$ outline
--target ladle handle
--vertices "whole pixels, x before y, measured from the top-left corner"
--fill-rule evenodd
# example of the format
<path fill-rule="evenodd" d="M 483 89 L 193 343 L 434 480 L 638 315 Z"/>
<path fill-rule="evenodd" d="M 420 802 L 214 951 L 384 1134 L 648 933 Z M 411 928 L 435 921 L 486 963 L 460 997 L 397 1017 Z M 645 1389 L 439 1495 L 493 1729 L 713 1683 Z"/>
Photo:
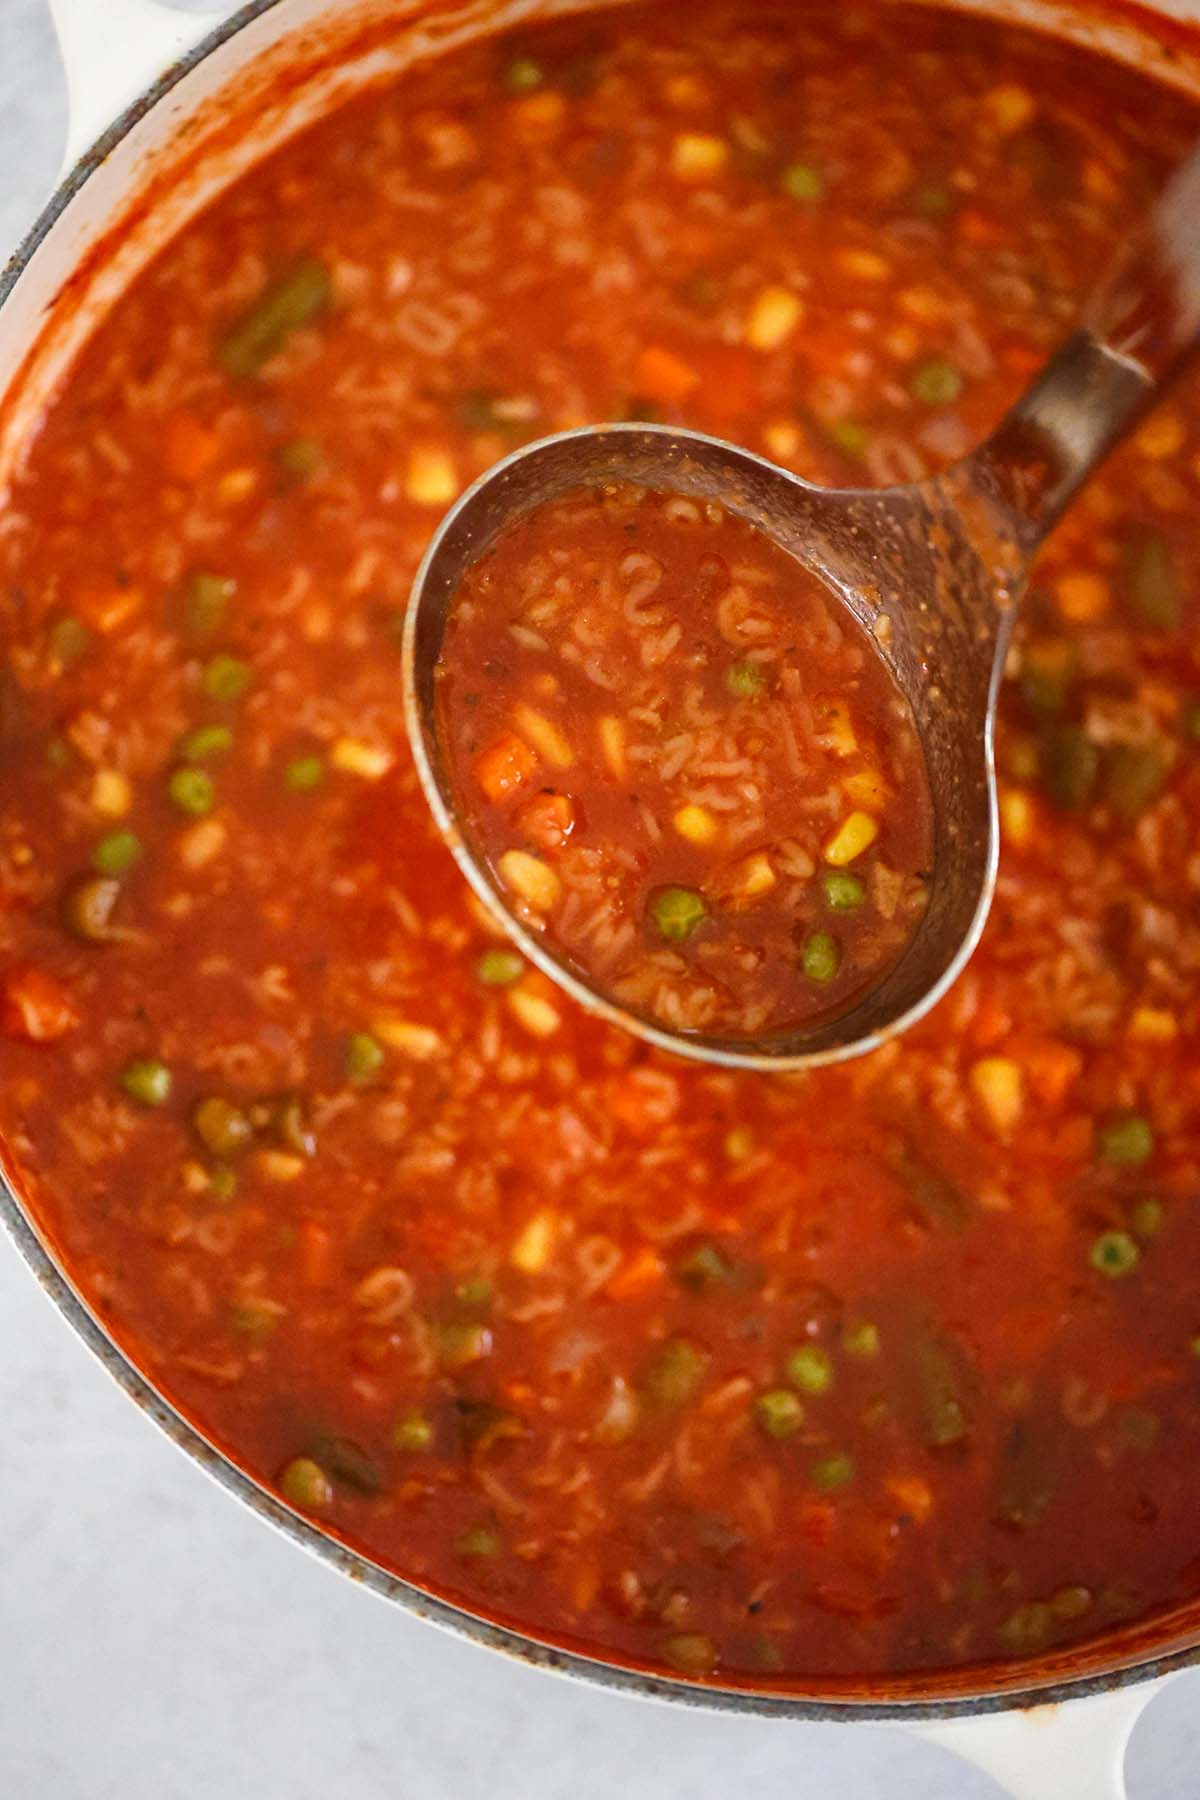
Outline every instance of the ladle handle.
<path fill-rule="evenodd" d="M 1071 337 L 967 464 L 971 479 L 1003 513 L 1008 531 L 1026 557 L 1052 527 L 1073 494 L 1177 370 L 1200 336 L 1200 145 L 1172 174 L 1145 221 L 1127 237 L 1085 306 L 1082 328 Z"/>

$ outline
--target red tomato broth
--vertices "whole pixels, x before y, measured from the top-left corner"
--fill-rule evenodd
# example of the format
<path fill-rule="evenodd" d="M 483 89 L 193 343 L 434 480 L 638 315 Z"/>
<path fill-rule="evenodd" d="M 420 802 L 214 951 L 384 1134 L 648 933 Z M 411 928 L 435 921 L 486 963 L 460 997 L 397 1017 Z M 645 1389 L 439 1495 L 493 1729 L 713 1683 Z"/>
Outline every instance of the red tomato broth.
<path fill-rule="evenodd" d="M 908 946 L 923 908 L 933 833 L 926 771 L 911 712 L 865 631 L 824 585 L 737 515 L 686 498 L 620 486 L 569 495 L 511 523 L 467 573 L 449 609 L 437 671 L 439 736 L 456 791 L 459 820 L 491 866 L 519 917 L 564 953 L 592 987 L 675 1029 L 760 1038 L 836 1016 L 876 984 Z"/>
<path fill-rule="evenodd" d="M 994 916 L 972 965 L 933 1019 L 866 1061 L 793 1080 L 678 1066 L 585 1019 L 533 971 L 501 990 L 476 973 L 491 939 L 429 824 L 404 746 L 395 622 L 428 533 L 455 489 L 522 435 L 643 410 L 657 345 L 700 377 L 659 409 L 765 450 L 815 479 L 886 479 L 935 466 L 993 422 L 1070 319 L 1119 232 L 1196 129 L 1194 108 L 1078 51 L 950 15 L 705 6 L 572 22 L 464 53 L 338 115 L 273 159 L 188 230 L 121 302 L 50 409 L 0 515 L 5 630 L 0 825 L 3 1146 L 17 1185 L 103 1323 L 190 1418 L 272 1486 L 301 1458 L 318 1462 L 318 1517 L 383 1564 L 481 1611 L 612 1657 L 768 1683 L 946 1667 L 1074 1643 L 1198 1594 L 1194 1469 L 1200 1421 L 1196 885 L 1200 391 L 1191 379 L 1090 488 L 1044 554 L 1004 687 L 999 745 L 1004 849 Z M 274 282 L 317 258 L 331 291 L 253 366 L 234 376 L 219 352 Z M 770 351 L 746 342 L 756 295 L 779 283 L 804 297 L 805 325 Z M 219 1154 L 197 1131 L 197 1104 L 215 1098 L 245 1121 L 247 1142 Z M 550 1008 L 553 1030 L 531 1032 L 514 993 Z"/>

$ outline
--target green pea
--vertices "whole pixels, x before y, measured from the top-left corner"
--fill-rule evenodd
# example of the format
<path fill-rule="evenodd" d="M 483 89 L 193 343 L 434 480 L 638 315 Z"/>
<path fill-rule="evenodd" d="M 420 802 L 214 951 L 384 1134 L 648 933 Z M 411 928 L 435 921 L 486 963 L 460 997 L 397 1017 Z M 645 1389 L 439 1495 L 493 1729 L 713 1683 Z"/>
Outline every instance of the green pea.
<path fill-rule="evenodd" d="M 160 1060 L 149 1058 L 138 1058 L 130 1061 L 122 1072 L 121 1084 L 127 1094 L 141 1105 L 149 1108 L 161 1106 L 169 1099 L 172 1087 L 171 1071 Z"/>
<path fill-rule="evenodd" d="M 545 73 L 541 65 L 535 60 L 526 56 L 512 58 L 504 72 L 504 84 L 512 94 L 526 94 L 541 86 L 545 79 Z"/>
<path fill-rule="evenodd" d="M 1190 1349 L 1192 1355 L 1200 1359 L 1200 1332 L 1195 1332 L 1190 1339 Z"/>
<path fill-rule="evenodd" d="M 849 420 L 834 421 L 826 427 L 828 437 L 835 447 L 851 460 L 859 461 L 864 458 L 871 442 L 871 434 L 867 427 L 857 422 Z"/>
<path fill-rule="evenodd" d="M 87 652 L 92 640 L 91 632 L 85 623 L 71 614 L 57 620 L 50 630 L 50 645 L 52 656 L 60 672 L 69 669 Z"/>
<path fill-rule="evenodd" d="M 1028 1653 L 1045 1647 L 1053 1632 L 1054 1616 L 1049 1605 L 1042 1602 L 1027 1602 L 1016 1609 L 999 1628 L 999 1636 L 1008 1649 L 1015 1653 Z"/>
<path fill-rule="evenodd" d="M 942 359 L 933 359 L 922 365 L 914 374 L 911 385 L 914 396 L 924 404 L 939 408 L 951 405 L 959 398 L 964 386 L 963 377 L 953 365 Z"/>
<path fill-rule="evenodd" d="M 47 741 L 45 752 L 47 763 L 56 770 L 65 770 L 71 767 L 73 760 L 71 748 L 64 738 L 54 736 Z"/>
<path fill-rule="evenodd" d="M 455 1552 L 464 1559 L 489 1558 L 499 1555 L 503 1549 L 499 1534 L 493 1529 L 483 1526 L 474 1526 L 464 1530 L 457 1535 L 454 1544 Z"/>
<path fill-rule="evenodd" d="M 690 888 L 673 886 L 660 889 L 650 902 L 650 914 L 659 933 L 665 941 L 675 943 L 684 942 L 708 915 L 708 909 L 700 892 Z"/>
<path fill-rule="evenodd" d="M 1154 1237 L 1161 1230 L 1165 1216 L 1165 1210 L 1162 1202 L 1155 1198 L 1147 1197 L 1136 1202 L 1131 1210 L 1130 1219 L 1132 1230 L 1138 1238 L 1145 1239 Z"/>
<path fill-rule="evenodd" d="M 232 731 L 227 725 L 211 724 L 199 727 L 185 735 L 179 746 L 179 754 L 182 761 L 189 763 L 198 763 L 218 758 L 228 753 L 232 748 L 234 740 Z"/>
<path fill-rule="evenodd" d="M 1080 1584 L 1068 1584 L 1056 1590 L 1051 1596 L 1048 1604 L 1055 1619 L 1062 1621 L 1071 1621 L 1085 1616 L 1093 1605 L 1093 1596 L 1088 1588 Z"/>
<path fill-rule="evenodd" d="M 134 866 L 141 854 L 141 843 L 136 834 L 128 830 L 118 830 L 109 834 L 98 843 L 92 853 L 92 866 L 102 875 L 117 877 L 125 874 Z"/>
<path fill-rule="evenodd" d="M 760 692 L 765 684 L 766 676 L 761 665 L 745 660 L 739 660 L 731 665 L 726 672 L 725 681 L 728 691 L 737 698 L 752 698 Z"/>
<path fill-rule="evenodd" d="M 1187 704 L 1184 710 L 1184 726 L 1187 736 L 1193 740 L 1200 742 L 1200 700 L 1193 700 Z"/>
<path fill-rule="evenodd" d="M 1047 639 L 1030 644 L 1025 653 L 1021 673 L 1021 692 L 1027 704 L 1034 712 L 1045 715 L 1061 712 L 1065 705 L 1077 672 L 1077 656 L 1074 646 L 1062 639 Z"/>
<path fill-rule="evenodd" d="M 825 191 L 825 183 L 821 172 L 810 164 L 797 162 L 787 166 L 781 175 L 780 184 L 782 191 L 789 197 L 799 201 L 813 202 L 821 200 Z"/>
<path fill-rule="evenodd" d="M 839 948 L 835 939 L 826 931 L 814 931 L 808 935 L 803 946 L 801 961 L 803 972 L 808 979 L 824 985 L 834 979 L 839 970 L 841 957 Z"/>
<path fill-rule="evenodd" d="M 221 702 L 230 703 L 242 698 L 250 682 L 250 670 L 244 661 L 226 653 L 219 653 L 210 659 L 204 670 L 202 680 L 205 693 L 211 698 Z"/>
<path fill-rule="evenodd" d="M 697 1292 L 707 1292 L 719 1288 L 729 1281 L 733 1272 L 732 1267 L 716 1246 L 707 1241 L 696 1246 L 675 1268 L 675 1276 L 683 1286 Z"/>
<path fill-rule="evenodd" d="M 690 1675 L 700 1675 L 710 1673 L 716 1665 L 716 1648 L 711 1638 L 701 1633 L 675 1633 L 666 1640 L 663 1653 L 668 1664 L 679 1672 Z"/>
<path fill-rule="evenodd" d="M 781 1440 L 794 1434 L 804 1421 L 804 1405 L 796 1394 L 786 1389 L 775 1389 L 762 1394 L 755 1403 L 755 1415 L 759 1423 L 769 1436 Z"/>
<path fill-rule="evenodd" d="M 420 1453 L 428 1450 L 433 1443 L 434 1433 L 432 1424 L 423 1412 L 413 1409 L 403 1415 L 392 1430 L 392 1442 L 395 1449 L 408 1453 Z"/>
<path fill-rule="evenodd" d="M 296 1457 L 286 1465 L 279 1478 L 279 1485 L 282 1495 L 290 1504 L 304 1511 L 319 1512 L 331 1505 L 333 1497 L 332 1483 L 320 1464 L 311 1457 Z"/>
<path fill-rule="evenodd" d="M 659 1406 L 673 1408 L 683 1407 L 693 1398 L 704 1376 L 710 1359 L 707 1351 L 687 1338 L 675 1337 L 665 1343 L 647 1371 L 644 1385 L 648 1397 Z"/>
<path fill-rule="evenodd" d="M 486 1277 L 470 1277 L 457 1283 L 455 1289 L 455 1297 L 465 1307 L 473 1309 L 485 1309 L 490 1307 L 493 1297 L 493 1285 Z"/>
<path fill-rule="evenodd" d="M 344 1051 L 344 1068 L 348 1079 L 357 1082 L 365 1082 L 378 1073 L 385 1060 L 384 1050 L 375 1038 L 365 1032 L 355 1032 L 347 1038 Z"/>
<path fill-rule="evenodd" d="M 1101 1123 L 1097 1131 L 1096 1143 L 1098 1154 L 1102 1160 L 1116 1166 L 1136 1168 L 1146 1163 L 1154 1152 L 1155 1140 L 1151 1124 L 1137 1112 L 1128 1111 L 1112 1115 Z"/>
<path fill-rule="evenodd" d="M 834 1373 L 832 1360 L 826 1351 L 817 1345 L 807 1344 L 795 1349 L 787 1358 L 786 1373 L 789 1381 L 803 1392 L 814 1396 L 824 1394 L 831 1386 Z"/>
<path fill-rule="evenodd" d="M 489 1356 L 492 1349 L 492 1332 L 486 1325 L 478 1321 L 459 1320 L 445 1323 L 436 1333 L 439 1360 L 443 1368 L 453 1370 L 464 1368 Z"/>
<path fill-rule="evenodd" d="M 228 604 L 236 592 L 236 582 L 230 578 L 199 570 L 189 577 L 187 592 L 187 613 L 189 628 L 198 635 L 209 635 L 224 622 Z"/>
<path fill-rule="evenodd" d="M 237 1177 L 235 1171 L 226 1164 L 218 1164 L 211 1170 L 209 1178 L 210 1191 L 217 1200 L 227 1201 L 233 1198 L 237 1189 Z"/>
<path fill-rule="evenodd" d="M 325 764 L 318 755 L 307 755 L 290 761 L 285 768 L 284 777 L 285 784 L 289 791 L 296 793 L 310 792 L 317 788 L 325 778 Z"/>
<path fill-rule="evenodd" d="M 953 194 L 945 184 L 931 182 L 923 184 L 916 189 L 912 198 L 913 208 L 920 215 L 928 219 L 937 220 L 944 218 L 953 207 Z"/>
<path fill-rule="evenodd" d="M 841 1341 L 845 1354 L 856 1359 L 863 1360 L 873 1359 L 879 1354 L 881 1342 L 879 1328 L 870 1320 L 862 1320 L 847 1324 L 843 1330 Z"/>
<path fill-rule="evenodd" d="M 172 801 L 180 811 L 194 817 L 200 817 L 211 811 L 215 801 L 215 789 L 211 778 L 201 770 L 189 767 L 174 770 L 168 782 L 168 792 Z"/>
<path fill-rule="evenodd" d="M 475 972 L 480 982 L 488 986 L 508 986 L 521 978 L 525 971 L 526 965 L 523 957 L 514 950 L 501 947 L 493 947 L 485 951 L 478 959 Z"/>
<path fill-rule="evenodd" d="M 298 481 L 308 480 L 316 474 L 323 464 L 324 458 L 320 444 L 315 439 L 302 437 L 291 441 L 279 447 L 276 453 L 277 462 L 284 473 Z"/>
<path fill-rule="evenodd" d="M 1097 1237 L 1092 1246 L 1089 1259 L 1093 1269 L 1115 1280 L 1131 1273 L 1138 1263 L 1140 1254 L 1137 1243 L 1129 1233 L 1121 1230 L 1110 1230 Z"/>
<path fill-rule="evenodd" d="M 850 871 L 830 869 L 822 873 L 821 882 L 826 901 L 835 911 L 852 911 L 862 904 L 866 897 L 865 883 Z"/>
<path fill-rule="evenodd" d="M 191 1117 L 192 1126 L 204 1146 L 217 1157 L 225 1158 L 235 1155 L 249 1144 L 254 1134 L 252 1125 L 245 1112 L 221 1096 L 209 1096 L 198 1102 L 194 1108 Z"/>
<path fill-rule="evenodd" d="M 851 1457 L 843 1452 L 834 1452 L 817 1459 L 809 1466 L 809 1477 L 815 1487 L 826 1492 L 840 1491 L 850 1485 L 855 1475 L 855 1466 Z"/>

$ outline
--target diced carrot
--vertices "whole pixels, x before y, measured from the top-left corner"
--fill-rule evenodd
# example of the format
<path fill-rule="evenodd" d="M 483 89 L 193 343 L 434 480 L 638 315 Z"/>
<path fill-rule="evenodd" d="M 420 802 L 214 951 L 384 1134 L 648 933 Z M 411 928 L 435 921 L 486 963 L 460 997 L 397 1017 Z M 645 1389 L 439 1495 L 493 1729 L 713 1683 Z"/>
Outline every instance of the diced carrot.
<path fill-rule="evenodd" d="M 522 805 L 517 814 L 515 822 L 522 835 L 535 846 L 546 851 L 559 849 L 567 842 L 576 824 L 575 810 L 570 798 L 566 794 L 550 793 L 536 796 Z"/>
<path fill-rule="evenodd" d="M 1070 1088 L 1082 1072 L 1084 1060 L 1082 1054 L 1072 1046 L 1048 1038 L 1013 1046 L 1013 1051 L 1022 1065 L 1030 1087 L 1044 1106 L 1056 1107 L 1062 1104 Z"/>
<path fill-rule="evenodd" d="M 1046 353 L 1039 347 L 1011 339 L 1001 350 L 1000 359 L 1006 370 L 1023 380 L 1028 379 L 1042 367 L 1046 360 Z"/>
<path fill-rule="evenodd" d="M 605 1285 L 605 1291 L 614 1299 L 632 1298 L 651 1289 L 662 1280 L 665 1270 L 663 1261 L 652 1247 L 647 1245 L 639 1249 L 610 1279 Z"/>
<path fill-rule="evenodd" d="M 0 1025 L 7 1037 L 31 1043 L 52 1043 L 70 1033 L 79 1024 L 78 1015 L 67 992 L 55 978 L 37 967 L 29 966 L 8 971 L 3 981 Z"/>
<path fill-rule="evenodd" d="M 971 1022 L 970 1035 L 972 1042 L 983 1049 L 997 1044 L 1012 1030 L 1012 1017 L 996 996 L 985 995 Z"/>
<path fill-rule="evenodd" d="M 923 1524 L 933 1511 L 934 1497 L 928 1482 L 917 1474 L 892 1473 L 885 1478 L 884 1485 L 888 1492 L 915 1523 Z"/>
<path fill-rule="evenodd" d="M 1007 243 L 1010 234 L 1004 225 L 976 207 L 965 207 L 957 215 L 957 228 L 959 236 L 967 243 L 975 247 L 994 247 Z"/>
<path fill-rule="evenodd" d="M 474 759 L 473 770 L 476 781 L 486 797 L 495 804 L 508 800 L 534 776 L 538 763 L 536 753 L 515 733 L 503 732 Z"/>
<path fill-rule="evenodd" d="M 300 1275 L 305 1284 L 311 1286 L 323 1285 L 329 1278 L 332 1272 L 332 1237 L 327 1227 L 312 1219 L 306 1219 L 300 1225 L 298 1234 Z"/>
<path fill-rule="evenodd" d="M 142 593 L 132 585 L 114 582 L 110 585 L 95 587 L 84 591 L 78 598 L 77 609 L 86 624 L 99 634 L 104 635 L 116 630 L 141 609 Z"/>
<path fill-rule="evenodd" d="M 636 361 L 633 374 L 634 385 L 638 396 L 669 406 L 679 406 L 699 384 L 700 376 L 690 364 L 670 350 L 660 345 L 651 345 L 642 350 Z"/>
<path fill-rule="evenodd" d="M 167 422 L 164 439 L 164 459 L 169 473 L 180 482 L 196 482 L 211 468 L 219 453 L 219 440 L 216 432 L 200 423 L 191 414 L 179 413 Z"/>

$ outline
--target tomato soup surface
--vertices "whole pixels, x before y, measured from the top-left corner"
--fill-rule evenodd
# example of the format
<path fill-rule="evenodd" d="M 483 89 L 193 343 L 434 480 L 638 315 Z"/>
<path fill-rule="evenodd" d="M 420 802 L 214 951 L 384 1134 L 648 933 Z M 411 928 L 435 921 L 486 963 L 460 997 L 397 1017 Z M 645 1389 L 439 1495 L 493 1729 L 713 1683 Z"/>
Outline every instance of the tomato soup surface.
<path fill-rule="evenodd" d="M 839 1014 L 880 980 L 907 946 L 923 909 L 931 850 L 931 808 L 921 748 L 908 706 L 869 637 L 843 602 L 765 535 L 721 505 L 617 483 L 544 503 L 510 524 L 466 574 L 451 604 L 437 668 L 439 738 L 457 796 L 458 819 L 522 922 L 545 937 L 602 994 L 678 1031 L 762 1039 Z"/>
<path fill-rule="evenodd" d="M 429 822 L 404 742 L 398 624 L 415 566 L 442 511 L 467 482 L 526 436 L 645 414 L 734 438 L 823 483 L 885 482 L 941 467 L 992 425 L 1075 318 L 1079 297 L 1196 129 L 1196 108 L 1080 51 L 939 12 L 701 1 L 599 15 L 458 51 L 339 113 L 274 157 L 187 229 L 115 308 L 33 434 L 0 514 L 4 656 L 0 711 L 0 1127 L 10 1176 L 100 1319 L 149 1377 L 266 1486 L 389 1569 L 540 1636 L 694 1678 L 784 1684 L 1013 1658 L 1086 1639 L 1200 1592 L 1200 1017 L 1200 387 L 1184 383 L 1081 497 L 1041 558 L 1005 678 L 998 741 L 1003 848 L 995 910 L 973 963 L 931 1019 L 867 1059 L 795 1079 L 752 1077 L 673 1062 L 581 1015 L 482 920 Z"/>

